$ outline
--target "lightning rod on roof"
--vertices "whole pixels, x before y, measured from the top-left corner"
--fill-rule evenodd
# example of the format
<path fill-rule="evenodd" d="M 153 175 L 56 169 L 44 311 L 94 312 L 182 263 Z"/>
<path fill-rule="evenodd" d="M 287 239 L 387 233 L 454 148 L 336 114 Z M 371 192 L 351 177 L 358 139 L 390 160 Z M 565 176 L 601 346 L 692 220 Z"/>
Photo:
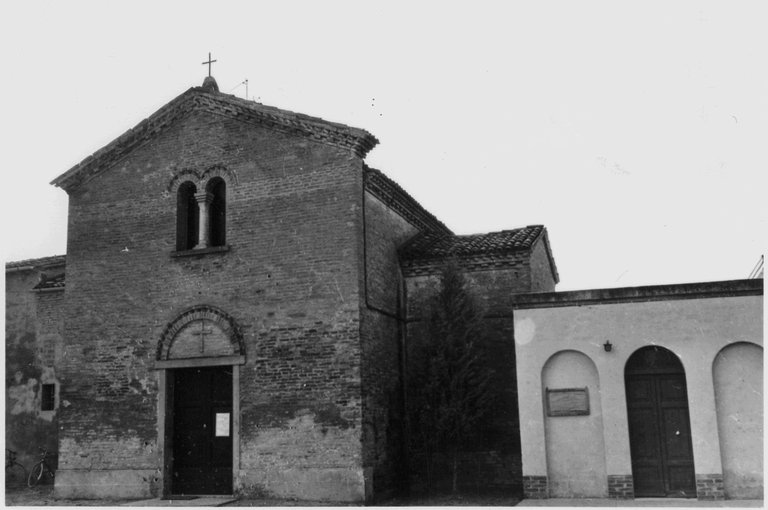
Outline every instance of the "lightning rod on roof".
<path fill-rule="evenodd" d="M 246 79 L 242 82 L 241 82 L 229 91 L 230 93 L 234 91 L 242 85 L 245 85 L 246 89 L 245 99 L 249 101 L 248 90 L 248 79 Z"/>

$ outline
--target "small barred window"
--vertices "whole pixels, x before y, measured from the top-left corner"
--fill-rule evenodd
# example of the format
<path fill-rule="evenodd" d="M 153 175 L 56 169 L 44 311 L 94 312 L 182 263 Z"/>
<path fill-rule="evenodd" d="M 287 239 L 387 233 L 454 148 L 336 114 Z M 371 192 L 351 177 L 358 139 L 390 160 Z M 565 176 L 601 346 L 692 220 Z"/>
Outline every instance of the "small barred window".
<path fill-rule="evenodd" d="M 54 410 L 55 406 L 55 384 L 43 384 L 41 390 L 41 411 L 50 411 Z"/>

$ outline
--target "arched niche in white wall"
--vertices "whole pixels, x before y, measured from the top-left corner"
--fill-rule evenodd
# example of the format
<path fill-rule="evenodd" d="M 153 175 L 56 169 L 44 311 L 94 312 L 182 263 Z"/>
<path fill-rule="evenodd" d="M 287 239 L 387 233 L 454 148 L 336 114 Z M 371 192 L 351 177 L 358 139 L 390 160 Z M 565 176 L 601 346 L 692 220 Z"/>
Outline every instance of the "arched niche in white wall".
<path fill-rule="evenodd" d="M 554 498 L 585 497 L 606 497 L 608 493 L 599 380 L 597 369 L 593 361 L 581 352 L 569 350 L 556 353 L 546 362 L 542 370 L 542 393 L 545 399 L 544 403 L 547 471 L 549 486 L 549 496 Z"/>
<path fill-rule="evenodd" d="M 713 374 L 725 494 L 728 499 L 763 499 L 763 349 L 756 344 L 740 342 L 728 345 L 719 352 L 713 363 Z"/>

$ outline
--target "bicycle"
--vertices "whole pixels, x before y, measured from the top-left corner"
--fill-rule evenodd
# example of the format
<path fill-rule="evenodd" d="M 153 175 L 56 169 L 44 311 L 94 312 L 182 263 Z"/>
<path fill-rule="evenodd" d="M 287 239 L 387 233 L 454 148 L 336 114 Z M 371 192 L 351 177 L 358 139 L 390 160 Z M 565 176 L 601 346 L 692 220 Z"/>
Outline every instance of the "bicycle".
<path fill-rule="evenodd" d="M 6 448 L 5 478 L 6 488 L 12 487 L 23 486 L 27 478 L 27 471 L 25 467 L 16 460 L 17 452 Z"/>
<path fill-rule="evenodd" d="M 47 448 L 39 447 L 41 453 L 40 460 L 34 465 L 29 474 L 27 483 L 30 488 L 36 486 L 42 480 L 43 476 L 47 473 L 51 483 L 54 481 L 54 472 L 46 461 L 50 457 Z"/>

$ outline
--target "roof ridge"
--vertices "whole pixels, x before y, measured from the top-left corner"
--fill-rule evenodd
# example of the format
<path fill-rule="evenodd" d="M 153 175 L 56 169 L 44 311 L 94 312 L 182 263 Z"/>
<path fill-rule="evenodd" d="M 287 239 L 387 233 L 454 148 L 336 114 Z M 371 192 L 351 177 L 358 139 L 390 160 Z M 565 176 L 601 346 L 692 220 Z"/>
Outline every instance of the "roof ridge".
<path fill-rule="evenodd" d="M 322 143 L 351 150 L 362 159 L 379 141 L 366 130 L 266 105 L 227 94 L 210 92 L 200 87 L 192 87 L 174 98 L 137 124 L 54 179 L 51 183 L 64 189 L 69 192 L 98 174 L 111 164 L 163 131 L 175 121 L 194 110 L 202 110 L 217 114 L 229 115 L 240 120 L 255 122 L 280 131 L 304 135 Z"/>
<path fill-rule="evenodd" d="M 233 94 L 219 93 L 212 93 L 199 87 L 193 88 L 202 94 L 213 97 L 215 99 L 227 100 L 245 107 L 254 108 L 258 110 L 268 110 L 282 116 L 293 116 L 303 121 L 313 122 L 341 129 L 347 129 L 353 131 L 359 131 L 361 135 L 365 134 L 370 135 L 368 131 L 362 128 L 353 127 L 340 122 L 332 121 L 323 118 L 289 110 L 239 97 Z"/>
<path fill-rule="evenodd" d="M 180 109 L 195 90 L 195 88 L 189 88 L 162 106 L 150 115 L 120 135 L 73 166 L 68 170 L 51 181 L 50 184 L 61 187 L 66 191 L 70 191 L 98 173 L 99 160 L 107 157 L 112 151 L 119 150 L 118 154 L 114 155 L 113 160 L 117 160 L 126 152 L 136 147 L 148 139 L 146 135 L 158 133 L 175 119 L 183 115 L 187 111 L 175 111 L 176 106 Z M 145 135 L 143 139 L 135 139 L 141 135 Z M 125 145 L 121 151 L 121 143 Z"/>
<path fill-rule="evenodd" d="M 454 235 L 451 230 L 426 209 L 396 182 L 381 171 L 363 164 L 365 188 L 379 199 L 391 206 L 407 220 L 422 230 L 436 232 L 441 232 L 447 235 Z"/>
<path fill-rule="evenodd" d="M 38 266 L 57 265 L 66 263 L 66 255 L 53 255 L 53 256 L 25 259 L 17 261 L 10 261 L 5 263 L 6 270 L 20 268 L 30 266 L 34 267 Z"/>
<path fill-rule="evenodd" d="M 539 228 L 543 228 L 543 225 L 527 225 L 529 226 L 515 228 L 511 229 L 505 229 L 497 231 L 485 232 L 469 234 L 455 234 L 456 237 L 465 237 L 482 236 L 486 236 L 498 234 L 515 233 L 519 232 L 526 229 Z"/>
<path fill-rule="evenodd" d="M 430 238 L 425 235 L 418 235 L 400 247 L 399 251 L 405 260 L 409 262 L 440 259 L 449 256 L 471 257 L 483 255 L 512 253 L 517 252 L 531 250 L 536 241 L 547 231 L 543 225 L 531 225 L 514 229 L 477 234 L 456 234 Z"/>

